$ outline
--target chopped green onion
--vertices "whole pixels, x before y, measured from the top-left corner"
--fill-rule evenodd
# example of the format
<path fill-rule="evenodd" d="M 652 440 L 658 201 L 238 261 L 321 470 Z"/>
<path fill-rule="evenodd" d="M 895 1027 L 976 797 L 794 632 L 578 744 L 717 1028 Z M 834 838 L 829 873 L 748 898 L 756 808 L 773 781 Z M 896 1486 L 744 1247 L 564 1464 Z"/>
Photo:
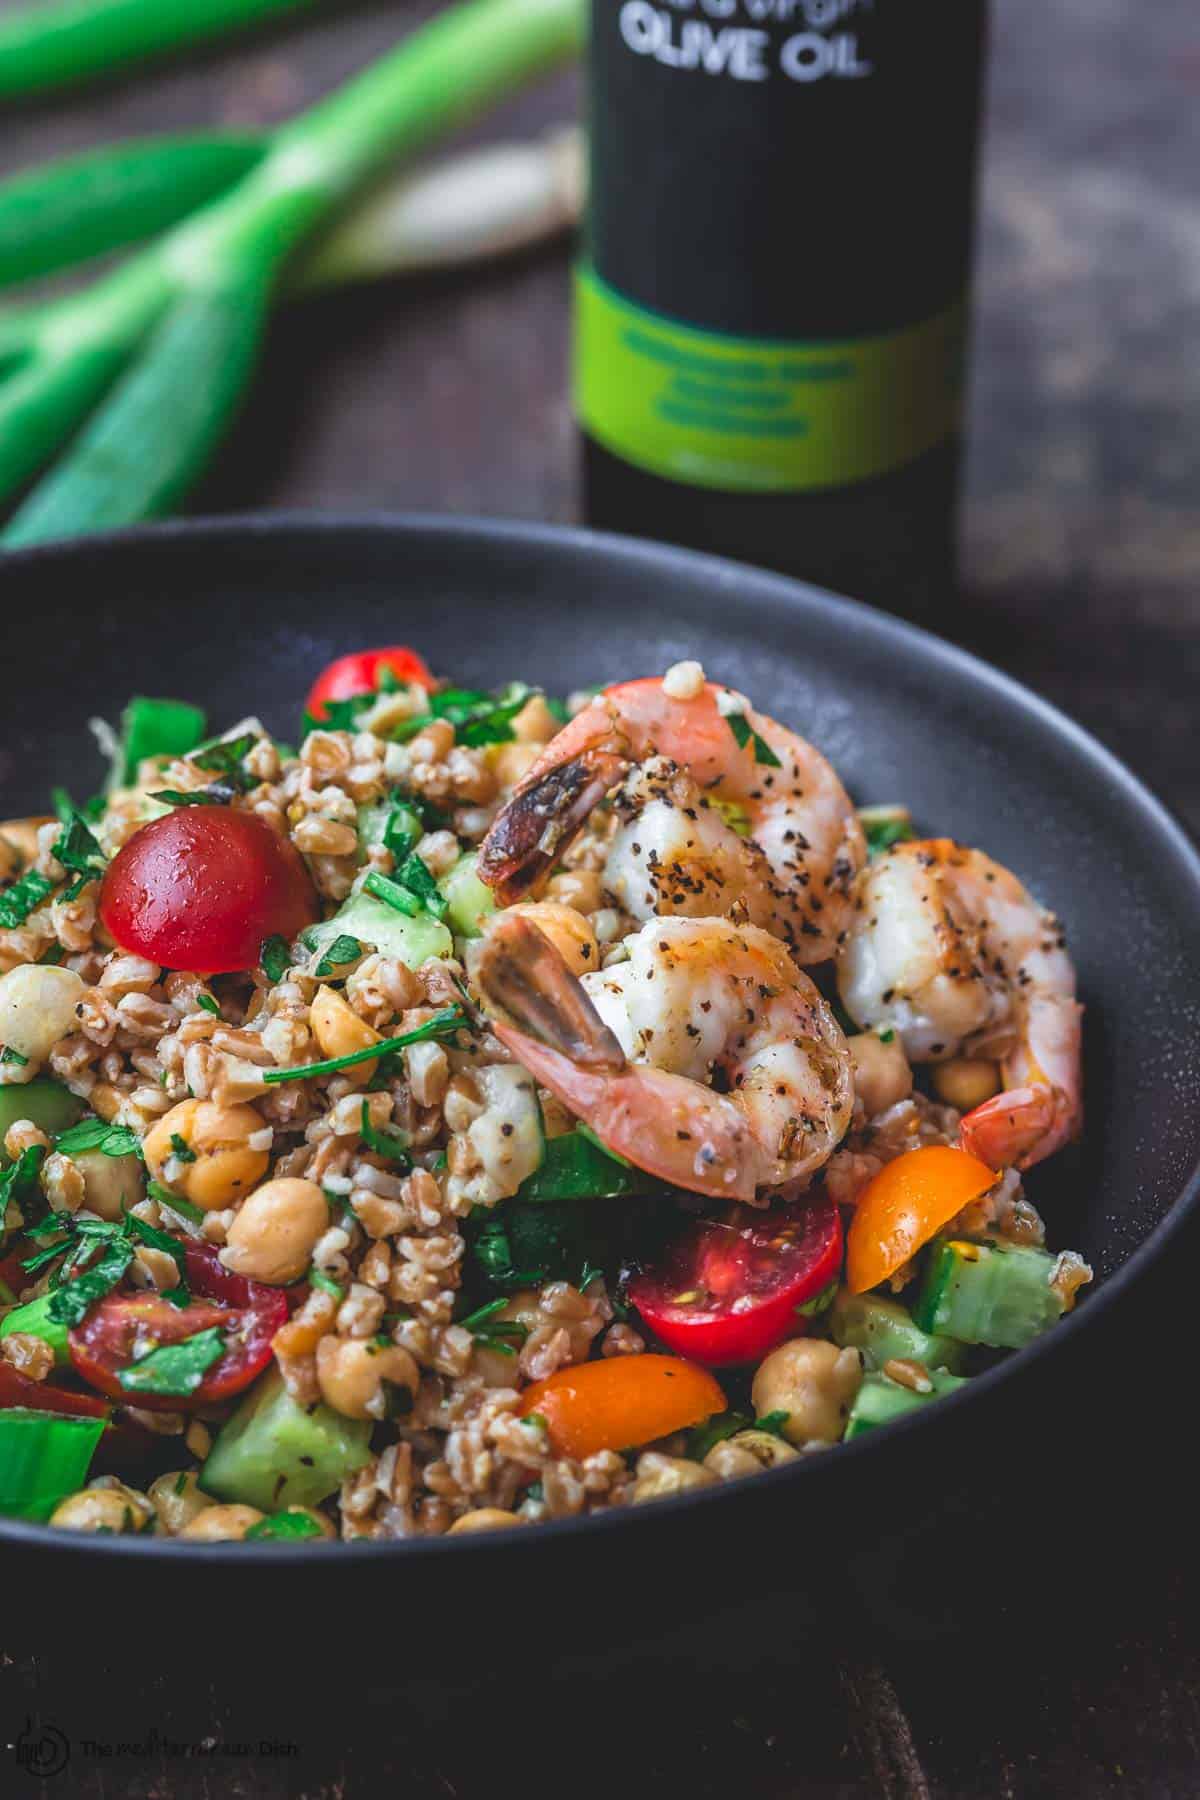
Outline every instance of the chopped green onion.
<path fill-rule="evenodd" d="M 308 1280 L 310 1285 L 328 1294 L 340 1303 L 345 1297 L 345 1290 L 340 1284 L 314 1265 L 309 1271 Z"/>
<path fill-rule="evenodd" d="M 221 1018 L 221 1009 L 215 998 L 205 993 L 197 993 L 195 997 L 197 1006 L 205 1012 L 217 1018 Z"/>
<path fill-rule="evenodd" d="M 0 1048 L 0 1066 L 7 1065 L 17 1067 L 27 1067 L 30 1059 L 26 1056 L 10 1047 Z"/>
<path fill-rule="evenodd" d="M 401 885 L 415 895 L 427 912 L 439 920 L 444 920 L 450 903 L 442 893 L 432 873 L 421 857 L 413 852 L 406 859 L 399 871 L 397 878 Z"/>
<path fill-rule="evenodd" d="M 344 1056 L 288 1069 L 263 1071 L 262 1079 L 269 1084 L 320 1077 L 379 1058 L 393 1055 L 411 1044 L 439 1039 L 450 1036 L 463 1027 L 466 1022 L 462 1007 L 451 1006 L 437 1013 L 412 1031 Z"/>
<path fill-rule="evenodd" d="M 410 1140 L 407 1134 L 399 1131 L 375 1128 L 371 1121 L 368 1101 L 362 1102 L 360 1133 L 363 1141 L 372 1152 L 389 1160 L 402 1163 L 407 1167 L 411 1167 L 411 1159 L 408 1154 Z"/>
<path fill-rule="evenodd" d="M 371 870 L 367 875 L 363 884 L 364 890 L 394 909 L 410 917 L 416 917 L 422 910 L 421 900 L 405 887 L 376 870 Z"/>
<path fill-rule="evenodd" d="M 107 1426 L 105 1417 L 81 1417 L 22 1408 L 0 1410 L 0 1515 L 46 1521 L 62 1499 L 79 1490 L 86 1480 L 94 1452 Z"/>

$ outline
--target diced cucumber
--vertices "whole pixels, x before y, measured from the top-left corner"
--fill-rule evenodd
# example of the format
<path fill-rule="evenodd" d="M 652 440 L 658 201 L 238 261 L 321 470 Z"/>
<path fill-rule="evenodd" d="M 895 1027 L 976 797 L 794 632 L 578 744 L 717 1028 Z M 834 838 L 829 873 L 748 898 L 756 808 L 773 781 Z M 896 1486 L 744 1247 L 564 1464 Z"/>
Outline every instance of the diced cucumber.
<path fill-rule="evenodd" d="M 335 917 L 304 933 L 302 942 L 316 955 L 325 952 L 339 936 L 347 935 L 386 955 L 395 957 L 414 971 L 431 959 L 445 959 L 453 955 L 453 938 L 447 926 L 423 911 L 412 918 L 361 891 L 352 892 Z"/>
<path fill-rule="evenodd" d="M 53 1137 L 77 1122 L 85 1110 L 84 1103 L 58 1082 L 48 1079 L 36 1079 L 23 1085 L 0 1085 L 0 1168 L 7 1167 L 11 1160 L 4 1152 L 3 1140 L 11 1125 L 25 1118 Z"/>
<path fill-rule="evenodd" d="M 470 939 L 481 936 L 483 921 L 497 909 L 494 894 L 479 878 L 476 872 L 478 854 L 473 852 L 463 857 L 440 881 L 439 886 L 448 903 L 447 921 L 456 936 Z"/>
<path fill-rule="evenodd" d="M 844 1435 L 846 1441 L 930 1403 L 966 1384 L 966 1379 L 940 1370 L 929 1370 L 933 1390 L 927 1394 L 916 1392 L 880 1373 L 870 1373 L 865 1377 L 851 1409 Z"/>
<path fill-rule="evenodd" d="M 963 1343 L 1014 1349 L 1025 1346 L 1059 1320 L 1066 1309 L 1063 1299 L 1050 1284 L 1057 1258 L 1039 1249 L 951 1240 L 934 1244 L 914 1312 L 915 1321 L 924 1330 L 953 1337 Z"/>
<path fill-rule="evenodd" d="M 292 1506 L 317 1506 L 334 1493 L 345 1478 L 370 1460 L 370 1421 L 350 1420 L 322 1404 L 306 1409 L 291 1398 L 277 1369 L 272 1369 L 259 1381 L 219 1433 L 199 1477 L 203 1490 L 219 1499 L 254 1506 L 267 1514 Z"/>
<path fill-rule="evenodd" d="M 48 1310 L 54 1294 L 47 1293 L 9 1312 L 0 1322 L 0 1340 L 14 1333 L 36 1337 L 50 1346 L 54 1353 L 56 1365 L 65 1366 L 70 1362 L 67 1340 L 67 1326 L 48 1317 Z"/>
<path fill-rule="evenodd" d="M 841 1347 L 853 1347 L 862 1350 L 869 1369 L 880 1370 L 890 1359 L 913 1360 L 931 1370 L 939 1368 L 959 1374 L 965 1362 L 965 1347 L 947 1337 L 929 1335 L 917 1325 L 907 1310 L 897 1302 L 871 1294 L 855 1295 L 841 1288 L 828 1315 L 831 1337 Z"/>

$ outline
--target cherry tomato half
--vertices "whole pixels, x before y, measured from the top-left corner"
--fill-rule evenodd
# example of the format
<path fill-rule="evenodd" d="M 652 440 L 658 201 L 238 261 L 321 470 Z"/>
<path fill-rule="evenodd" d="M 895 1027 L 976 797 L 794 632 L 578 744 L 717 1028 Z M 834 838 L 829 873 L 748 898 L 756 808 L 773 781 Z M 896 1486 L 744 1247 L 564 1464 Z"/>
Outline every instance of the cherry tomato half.
<path fill-rule="evenodd" d="M 187 1410 L 219 1401 L 241 1392 L 271 1362 L 271 1339 L 289 1315 L 284 1291 L 248 1280 L 223 1269 L 213 1248 L 189 1243 L 186 1253 L 187 1280 L 193 1297 L 189 1306 L 180 1309 L 156 1293 L 114 1294 L 101 1301 L 68 1335 L 68 1346 L 75 1369 L 89 1384 L 112 1398 L 149 1410 Z M 136 1360 L 135 1353 L 180 1342 L 215 1326 L 225 1334 L 226 1350 L 193 1393 L 184 1397 L 126 1392 L 118 1376 Z"/>
<path fill-rule="evenodd" d="M 697 1220 L 680 1235 L 657 1265 L 633 1278 L 629 1296 L 655 1335 L 672 1349 L 710 1367 L 752 1362 L 786 1338 L 801 1334 L 808 1321 L 796 1310 L 839 1276 L 843 1234 L 838 1210 L 823 1194 L 814 1199 L 766 1211 L 738 1206 L 724 1220 Z"/>
<path fill-rule="evenodd" d="M 906 1152 L 883 1166 L 860 1195 L 848 1233 L 846 1281 L 851 1293 L 863 1293 L 881 1284 L 906 1263 L 966 1206 L 995 1186 L 1000 1177 L 973 1155 L 955 1146 L 931 1145 Z"/>
<path fill-rule="evenodd" d="M 433 678 L 422 658 L 408 646 L 393 646 L 385 648 L 355 652 L 339 658 L 327 667 L 313 686 L 307 701 L 307 711 L 316 721 L 327 717 L 327 703 L 375 693 L 379 690 L 384 671 L 401 684 L 416 683 L 428 689 L 433 686 Z"/>
<path fill-rule="evenodd" d="M 209 975 L 254 968 L 265 940 L 277 934 L 289 939 L 320 918 L 318 899 L 301 856 L 285 838 L 257 815 L 224 807 L 178 808 L 142 828 L 120 849 L 103 878 L 99 906 L 101 921 L 118 946 L 167 968 Z"/>
<path fill-rule="evenodd" d="M 520 1415 L 535 1413 L 544 1419 L 551 1443 L 559 1454 L 582 1458 L 606 1450 L 631 1448 L 689 1427 L 725 1410 L 725 1394 L 708 1371 L 681 1359 L 653 1353 L 609 1358 L 566 1367 L 527 1388 L 520 1401 Z"/>
<path fill-rule="evenodd" d="M 22 1374 L 6 1361 L 0 1361 L 0 1409 L 19 1408 L 66 1414 L 71 1416 L 109 1418 L 111 1406 L 93 1394 L 71 1390 L 57 1384 L 55 1380 L 36 1381 Z"/>

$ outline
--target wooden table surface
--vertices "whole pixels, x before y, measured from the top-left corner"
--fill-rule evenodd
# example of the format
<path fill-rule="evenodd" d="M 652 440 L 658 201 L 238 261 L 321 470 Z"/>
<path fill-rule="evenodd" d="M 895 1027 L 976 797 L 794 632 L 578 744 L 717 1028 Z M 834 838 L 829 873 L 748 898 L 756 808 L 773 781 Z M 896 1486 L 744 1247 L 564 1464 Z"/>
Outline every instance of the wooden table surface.
<path fill-rule="evenodd" d="M 796 1796 L 1192 1796 L 1200 1792 L 1200 1660 L 1190 1536 L 1172 1524 L 1147 1577 L 1116 1583 L 1110 1612 L 1092 1585 L 1082 1632 L 1046 1632 L 1046 1619 L 982 1620 L 977 1633 L 919 1651 L 787 1644 L 786 1623 L 752 1675 L 717 1676 L 680 1655 L 646 1662 L 632 1643 L 628 1667 L 603 1678 L 564 1675 L 539 1695 L 388 1688 L 385 1668 L 363 1670 L 357 1705 L 314 1693 L 231 1690 L 219 1677 L 185 1687 L 148 1667 L 106 1668 L 102 1623 L 81 1660 L 48 1664 L 22 1653 L 19 1620 L 0 1623 L 0 1792 L 186 1800 L 215 1795 L 338 1799 L 393 1789 L 409 1799 L 528 1792 Z M 1200 661 L 1200 355 L 1200 215 L 1200 14 L 1191 0 L 1130 9 L 1125 0 L 1007 0 L 997 8 L 961 601 L 945 630 L 1061 703 L 1122 755 L 1200 829 L 1200 774 L 1192 723 Z M 578 498 L 565 387 L 567 256 L 561 247 L 470 278 L 426 281 L 296 306 L 275 327 L 252 409 L 202 497 L 203 508 L 405 508 L 574 520 Z M 151 76 L 5 119 L 0 170 L 122 135 L 188 124 L 270 122 L 337 80 L 436 8 L 425 0 L 327 8 L 329 16 Z M 566 78 L 510 107 L 487 130 L 527 134 L 572 114 L 575 86 Z M 70 1766 L 40 1783 L 3 1746 L 29 1746 L 48 1722 L 71 1742 Z M 1087 1570 L 1063 1568 L 1063 1594 L 1089 1595 Z M 338 1623 L 328 1620 L 322 1656 L 336 1654 Z"/>

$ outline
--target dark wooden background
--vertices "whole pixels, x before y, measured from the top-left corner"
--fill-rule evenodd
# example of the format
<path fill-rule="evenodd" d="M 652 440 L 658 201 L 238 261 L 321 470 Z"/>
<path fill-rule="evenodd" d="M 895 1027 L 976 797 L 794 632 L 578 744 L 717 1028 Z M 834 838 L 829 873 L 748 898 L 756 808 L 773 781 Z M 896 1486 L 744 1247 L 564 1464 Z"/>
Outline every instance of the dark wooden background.
<path fill-rule="evenodd" d="M 190 1800 L 221 1795 L 335 1800 L 393 1790 L 415 1800 L 515 1792 L 790 1796 L 1193 1796 L 1200 1793 L 1200 1639 L 1195 1628 L 1195 1557 L 1185 1495 L 1173 1490 L 1146 1575 L 1117 1518 L 1106 1560 L 1064 1566 L 1044 1608 L 917 1651 L 886 1645 L 788 1643 L 787 1620 L 775 1618 L 752 1674 L 714 1674 L 702 1645 L 645 1655 L 631 1595 L 629 1663 L 610 1675 L 568 1673 L 528 1694 L 515 1678 L 466 1693 L 433 1683 L 396 1692 L 373 1657 L 348 1701 L 331 1674 L 354 1664 L 354 1619 L 315 1621 L 312 1691 L 273 1683 L 269 1621 L 231 1620 L 231 1632 L 263 1631 L 262 1685 L 159 1675 L 155 1643 L 182 1629 L 166 1593 L 129 1596 L 149 1611 L 145 1656 L 110 1667 L 101 1620 L 75 1633 L 87 1649 L 68 1664 L 23 1654 L 20 1620 L 0 1618 L 0 1792 Z M 944 629 L 1057 701 L 1121 753 L 1193 826 L 1200 829 L 1200 766 L 1193 729 L 1200 658 L 1200 16 L 1194 0 L 1001 0 L 992 77 L 961 603 Z M 204 509 L 398 507 L 574 520 L 578 493 L 566 393 L 566 250 L 562 247 L 469 277 L 398 285 L 296 306 L 276 325 L 252 408 L 201 499 Z M 130 82 L 3 119 L 0 171 L 102 140 L 176 125 L 273 121 L 344 76 L 436 8 L 426 0 L 328 8 L 326 17 Z M 3 1746 L 52 1722 L 73 1742 L 71 1766 L 49 1782 L 29 1780 Z M 512 106 L 486 130 L 526 135 L 571 115 L 577 94 L 567 77 Z M 143 1756 L 89 1756 L 83 1740 L 145 1739 L 152 1729 L 209 1750 L 182 1760 L 151 1744 Z M 749 1546 L 725 1546 L 722 1579 L 770 1584 Z M 224 1756 L 222 1746 L 267 1738 L 296 1745 L 296 1754 Z M 549 1621 L 486 1622 L 516 1647 Z M 1176 1429 L 1194 1435 L 1195 1408 L 1181 1394 Z M 1021 1528 L 1037 1532 L 1036 1496 Z M 577 1595 L 580 1613 L 606 1597 Z"/>

